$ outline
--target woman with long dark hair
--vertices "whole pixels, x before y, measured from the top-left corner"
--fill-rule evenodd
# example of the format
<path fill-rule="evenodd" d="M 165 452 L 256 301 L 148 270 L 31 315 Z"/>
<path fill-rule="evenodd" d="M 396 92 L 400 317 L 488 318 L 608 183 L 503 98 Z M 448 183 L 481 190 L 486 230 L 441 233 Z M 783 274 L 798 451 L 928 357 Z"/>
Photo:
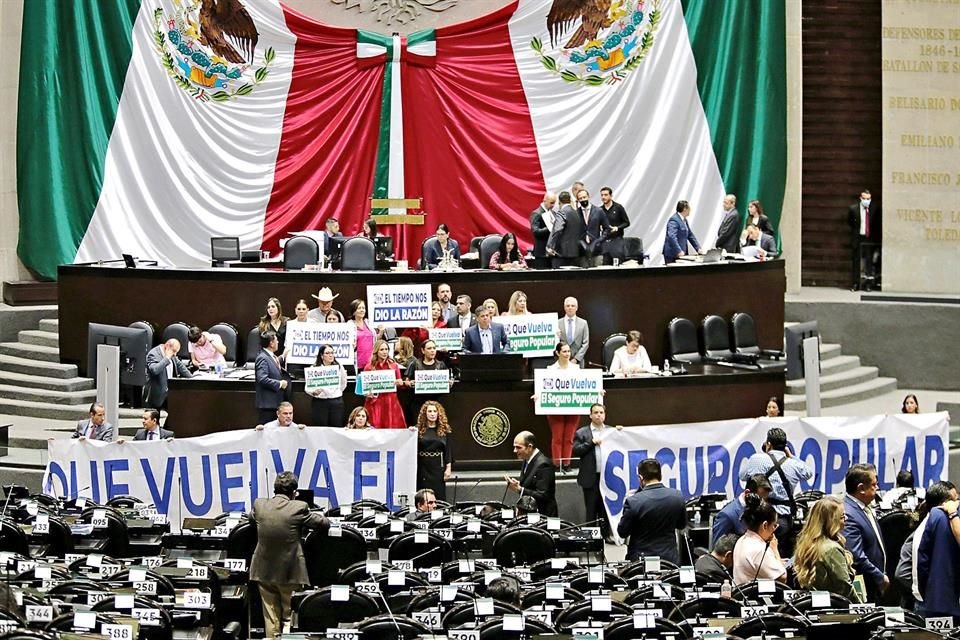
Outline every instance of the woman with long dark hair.
<path fill-rule="evenodd" d="M 524 257 L 520 251 L 514 234 L 510 233 L 505 233 L 502 237 L 498 251 L 494 252 L 490 259 L 488 267 L 494 270 L 506 270 L 527 269 L 527 265 Z"/>
<path fill-rule="evenodd" d="M 347 384 L 347 375 L 343 366 L 336 360 L 334 348 L 330 345 L 326 344 L 320 346 L 314 366 L 338 367 L 339 389 L 319 389 L 309 392 L 312 397 L 311 402 L 313 425 L 320 426 L 341 426 L 344 422 L 344 410 L 343 393 Z"/>
<path fill-rule="evenodd" d="M 778 524 L 778 515 L 772 505 L 762 499 L 756 494 L 745 495 L 745 504 L 742 519 L 748 529 L 738 541 L 734 549 L 733 559 L 734 563 L 733 572 L 734 583 L 740 585 L 760 579 L 773 579 L 786 583 L 787 572 L 779 553 L 775 534 Z"/>

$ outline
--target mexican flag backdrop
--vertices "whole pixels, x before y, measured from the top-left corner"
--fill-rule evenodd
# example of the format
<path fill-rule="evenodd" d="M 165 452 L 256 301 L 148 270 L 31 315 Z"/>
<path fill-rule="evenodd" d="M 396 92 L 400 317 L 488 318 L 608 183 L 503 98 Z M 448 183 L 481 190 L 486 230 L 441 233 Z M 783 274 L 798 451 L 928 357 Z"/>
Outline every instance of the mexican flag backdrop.
<path fill-rule="evenodd" d="M 715 237 L 723 192 L 737 192 L 741 212 L 749 199 L 760 198 L 775 225 L 779 220 L 786 173 L 786 103 L 784 5 L 778 0 L 618 0 L 587 3 L 577 16 L 556 10 L 553 0 L 521 0 L 470 22 L 398 37 L 324 25 L 269 0 L 78 0 L 24 3 L 18 120 L 19 256 L 41 277 L 55 278 L 57 264 L 114 259 L 122 252 L 180 267 L 208 265 L 210 236 L 240 236 L 242 248 L 275 250 L 289 231 L 323 228 L 323 219 L 336 215 L 345 234 L 356 233 L 370 212 L 370 196 L 422 198 L 427 224 L 386 227 L 401 257 L 417 260 L 421 241 L 444 221 L 463 246 L 474 235 L 511 231 L 530 244 L 529 216 L 547 189 L 559 191 L 582 179 L 598 204 L 600 187 L 609 185 L 630 216 L 628 235 L 639 236 L 654 259 L 660 254 L 666 221 L 680 198 L 692 203 L 691 225 L 704 245 Z"/>

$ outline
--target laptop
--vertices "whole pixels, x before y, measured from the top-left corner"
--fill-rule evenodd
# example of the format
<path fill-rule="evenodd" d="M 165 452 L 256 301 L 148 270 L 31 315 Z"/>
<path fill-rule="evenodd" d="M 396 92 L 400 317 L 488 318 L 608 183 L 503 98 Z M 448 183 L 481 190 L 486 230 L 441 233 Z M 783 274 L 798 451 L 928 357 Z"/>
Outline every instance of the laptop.
<path fill-rule="evenodd" d="M 720 262 L 722 258 L 722 249 L 716 248 L 712 248 L 707 251 L 702 257 L 702 263 L 709 263 Z"/>
<path fill-rule="evenodd" d="M 121 254 L 126 268 L 137 268 L 137 260 L 130 254 Z"/>

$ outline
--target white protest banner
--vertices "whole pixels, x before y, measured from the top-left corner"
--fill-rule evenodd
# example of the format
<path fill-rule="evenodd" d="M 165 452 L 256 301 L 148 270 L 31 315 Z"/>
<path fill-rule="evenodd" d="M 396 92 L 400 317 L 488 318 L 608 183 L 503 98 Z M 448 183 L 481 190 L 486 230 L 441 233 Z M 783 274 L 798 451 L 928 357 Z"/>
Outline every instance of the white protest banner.
<path fill-rule="evenodd" d="M 785 429 L 793 455 L 813 471 L 812 480 L 801 483 L 794 491 L 820 490 L 827 494 L 844 493 L 844 478 L 849 465 L 860 462 L 876 465 L 880 490 L 893 489 L 897 472 L 909 469 L 920 487 L 948 477 L 948 413 L 942 412 L 914 415 L 896 414 L 888 416 L 750 419 L 671 425 L 647 426 L 605 430 L 600 447 L 601 492 L 614 532 L 620 519 L 625 498 L 638 487 L 637 466 L 644 459 L 654 457 L 661 463 L 664 484 L 679 491 L 687 498 L 704 493 L 724 493 L 734 498 L 744 490 L 740 474 L 748 458 L 758 451 L 771 427 Z"/>
<path fill-rule="evenodd" d="M 541 313 L 536 314 L 497 316 L 493 317 L 493 322 L 503 326 L 509 339 L 511 353 L 520 353 L 526 358 L 552 356 L 557 343 L 558 313 Z"/>
<path fill-rule="evenodd" d="M 255 498 L 273 496 L 273 483 L 277 474 L 287 469 L 299 477 L 299 488 L 313 490 L 317 504 L 335 506 L 370 497 L 399 509 L 394 502 L 396 494 L 414 495 L 416 487 L 417 434 L 406 430 L 357 430 L 314 428 L 278 428 L 259 431 L 252 429 L 156 442 L 128 441 L 122 444 L 90 440 L 62 439 L 48 443 L 49 460 L 42 485 L 46 495 L 70 498 L 81 492 L 101 504 L 118 495 L 130 494 L 156 506 L 158 513 L 171 515 L 171 522 L 178 528 L 180 517 L 213 517 L 220 513 L 248 512 Z"/>
<path fill-rule="evenodd" d="M 415 394 L 436 394 L 449 393 L 450 387 L 450 372 L 446 369 L 440 369 L 436 370 L 416 370 L 414 379 L 415 385 Z"/>
<path fill-rule="evenodd" d="M 438 350 L 443 351 L 457 351 L 462 350 L 463 334 L 460 328 L 431 328 L 429 331 L 429 339 L 435 342 Z"/>
<path fill-rule="evenodd" d="M 341 368 L 335 365 L 330 366 L 310 367 L 304 368 L 305 382 L 305 391 L 308 393 L 318 390 L 323 390 L 329 393 L 335 393 L 339 392 L 341 383 L 340 374 Z"/>
<path fill-rule="evenodd" d="M 381 324 L 399 328 L 412 327 L 419 327 L 432 324 L 431 308 L 432 296 L 429 284 L 402 284 L 398 285 L 367 285 L 367 317 L 372 325 L 377 326 Z"/>
<path fill-rule="evenodd" d="M 346 323 L 331 323 L 301 322 L 292 320 L 287 322 L 286 337 L 286 346 L 290 349 L 287 358 L 288 363 L 297 364 L 312 365 L 316 362 L 317 354 L 321 345 L 328 344 L 334 348 L 336 360 L 342 365 L 354 365 L 355 357 L 354 347 L 356 340 L 356 329 L 354 325 Z"/>
<path fill-rule="evenodd" d="M 397 383 L 396 373 L 391 369 L 385 369 L 383 370 L 377 370 L 363 371 L 358 374 L 359 381 L 358 388 L 362 389 L 362 393 L 366 394 L 397 393 L 396 381 Z"/>
<path fill-rule="evenodd" d="M 535 369 L 534 376 L 535 415 L 589 415 L 591 405 L 603 402 L 603 372 L 599 369 L 581 369 L 571 366 L 565 369 Z"/>

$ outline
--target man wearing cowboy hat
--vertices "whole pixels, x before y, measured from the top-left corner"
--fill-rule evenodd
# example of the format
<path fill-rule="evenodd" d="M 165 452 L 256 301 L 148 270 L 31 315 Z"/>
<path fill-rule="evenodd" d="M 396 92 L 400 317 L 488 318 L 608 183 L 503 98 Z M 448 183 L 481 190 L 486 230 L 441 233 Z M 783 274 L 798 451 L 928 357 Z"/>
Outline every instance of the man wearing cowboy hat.
<path fill-rule="evenodd" d="M 332 305 L 333 301 L 340 294 L 333 294 L 329 287 L 322 287 L 317 294 L 313 294 L 312 297 L 318 300 L 318 307 L 309 311 L 307 317 L 308 321 L 323 323 L 327 322 L 327 315 L 333 310 L 339 318 L 339 322 L 344 322 L 343 314 L 334 309 Z"/>

